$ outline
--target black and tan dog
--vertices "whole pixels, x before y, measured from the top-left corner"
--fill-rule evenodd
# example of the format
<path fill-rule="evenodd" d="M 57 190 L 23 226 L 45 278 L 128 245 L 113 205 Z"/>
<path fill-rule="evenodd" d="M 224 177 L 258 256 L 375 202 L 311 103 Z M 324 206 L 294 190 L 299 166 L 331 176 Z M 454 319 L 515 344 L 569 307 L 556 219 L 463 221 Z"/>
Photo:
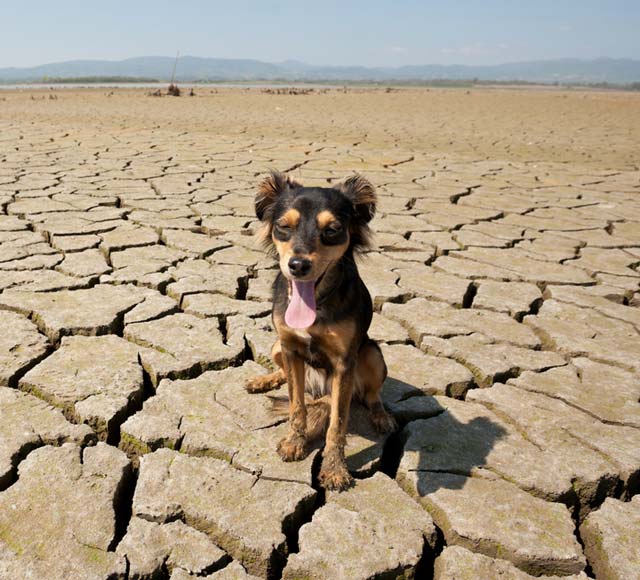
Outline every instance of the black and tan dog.
<path fill-rule="evenodd" d="M 288 382 L 290 425 L 288 435 L 278 444 L 278 452 L 284 461 L 301 460 L 309 453 L 309 441 L 327 432 L 319 478 L 326 489 L 344 489 L 353 482 L 346 466 L 344 451 L 351 399 L 355 396 L 368 407 L 373 424 L 380 432 L 396 429 L 395 421 L 384 409 L 380 394 L 387 370 L 380 348 L 367 334 L 372 318 L 372 304 L 369 292 L 360 277 L 353 257 L 369 245 L 369 223 L 375 212 L 376 198 L 373 186 L 361 176 L 352 177 L 331 188 L 305 187 L 285 176 L 275 172 L 262 182 L 255 200 L 256 215 L 264 223 L 263 240 L 268 248 L 278 253 L 280 270 L 273 287 L 273 321 L 279 337 L 272 350 L 272 357 L 279 370 L 269 375 L 256 377 L 248 381 L 246 387 L 249 392 L 265 392 Z M 305 403 L 305 391 L 311 397 Z"/>

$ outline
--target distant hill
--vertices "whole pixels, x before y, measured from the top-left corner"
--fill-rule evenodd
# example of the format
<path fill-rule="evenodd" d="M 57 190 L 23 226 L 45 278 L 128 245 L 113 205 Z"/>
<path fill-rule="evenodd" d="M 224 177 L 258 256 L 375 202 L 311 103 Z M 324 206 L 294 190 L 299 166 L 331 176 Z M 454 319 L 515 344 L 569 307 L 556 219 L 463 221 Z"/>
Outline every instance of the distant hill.
<path fill-rule="evenodd" d="M 477 79 L 481 81 L 517 81 L 548 83 L 603 83 L 624 84 L 640 81 L 640 60 L 603 58 L 591 60 L 565 59 L 511 63 L 481 66 L 457 65 L 428 65 L 393 67 L 335 66 L 315 66 L 296 61 L 270 63 L 257 60 L 208 58 L 184 56 L 179 59 L 176 74 L 176 81 L 260 81 L 368 81 L 377 82 L 408 81 L 413 82 L 440 79 L 460 80 L 465 79 Z M 174 62 L 174 57 L 157 56 L 132 58 L 120 61 L 80 60 L 47 64 L 28 68 L 0 68 L 0 82 L 40 82 L 53 79 L 99 77 L 130 77 L 166 80 L 170 78 Z"/>

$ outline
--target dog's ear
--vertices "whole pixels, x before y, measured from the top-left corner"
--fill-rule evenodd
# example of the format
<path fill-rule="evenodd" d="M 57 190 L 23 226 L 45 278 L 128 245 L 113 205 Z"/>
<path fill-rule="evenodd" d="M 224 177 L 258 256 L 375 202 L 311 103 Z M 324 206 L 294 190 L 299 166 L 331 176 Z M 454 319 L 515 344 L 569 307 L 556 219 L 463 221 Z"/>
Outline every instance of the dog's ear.
<path fill-rule="evenodd" d="M 264 221 L 270 221 L 273 211 L 273 207 L 278 197 L 288 190 L 300 187 L 300 184 L 294 181 L 288 176 L 276 171 L 271 171 L 269 175 L 261 183 L 255 198 L 255 212 L 259 220 Z"/>
<path fill-rule="evenodd" d="M 351 200 L 354 207 L 357 219 L 366 224 L 375 216 L 377 199 L 374 186 L 364 177 L 358 174 L 355 174 L 347 179 L 342 183 L 334 187 Z"/>

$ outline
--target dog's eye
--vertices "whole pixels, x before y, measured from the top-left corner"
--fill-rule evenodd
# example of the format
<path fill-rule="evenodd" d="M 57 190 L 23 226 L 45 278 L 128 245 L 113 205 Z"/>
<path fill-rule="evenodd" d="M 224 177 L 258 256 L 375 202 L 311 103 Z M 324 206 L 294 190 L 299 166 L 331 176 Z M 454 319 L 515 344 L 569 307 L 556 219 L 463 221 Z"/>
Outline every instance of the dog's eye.
<path fill-rule="evenodd" d="M 276 232 L 278 232 L 285 235 L 289 234 L 291 232 L 291 228 L 289 225 L 285 224 L 276 223 L 274 227 L 275 227 Z"/>
<path fill-rule="evenodd" d="M 324 235 L 330 238 L 339 235 L 342 231 L 342 226 L 339 224 L 334 224 L 324 229 Z"/>

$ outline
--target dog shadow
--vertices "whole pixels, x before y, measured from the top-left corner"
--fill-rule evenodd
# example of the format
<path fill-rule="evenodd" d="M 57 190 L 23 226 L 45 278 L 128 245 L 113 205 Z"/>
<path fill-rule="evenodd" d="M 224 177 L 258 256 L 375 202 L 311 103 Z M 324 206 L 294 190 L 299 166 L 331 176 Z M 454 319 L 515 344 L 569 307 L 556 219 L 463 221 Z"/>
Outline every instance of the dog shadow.
<path fill-rule="evenodd" d="M 376 432 L 368 419 L 367 410 L 355 401 L 352 407 L 348 438 L 348 466 L 355 478 L 366 477 L 379 470 L 393 478 L 399 477 L 414 481 L 411 486 L 422 497 L 433 493 L 439 489 L 461 489 L 465 485 L 466 477 L 486 468 L 488 456 L 498 441 L 506 436 L 506 430 L 500 425 L 483 416 L 471 418 L 468 422 L 461 421 L 451 412 L 447 410 L 447 398 L 431 396 L 416 386 L 388 376 L 383 387 L 382 394 L 385 407 L 398 420 L 399 428 L 394 434 L 380 434 Z M 357 448 L 349 451 L 349 442 L 357 441 Z M 451 405 L 464 403 L 456 400 Z"/>

